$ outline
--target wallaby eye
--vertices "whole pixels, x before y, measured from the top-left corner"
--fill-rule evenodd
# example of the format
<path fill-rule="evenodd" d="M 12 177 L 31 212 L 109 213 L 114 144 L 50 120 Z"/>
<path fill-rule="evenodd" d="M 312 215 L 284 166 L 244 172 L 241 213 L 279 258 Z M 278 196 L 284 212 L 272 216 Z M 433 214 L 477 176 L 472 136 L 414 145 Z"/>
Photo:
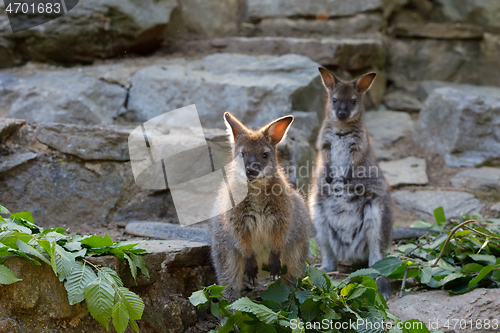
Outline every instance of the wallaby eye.
<path fill-rule="evenodd" d="M 333 98 L 333 103 L 336 103 L 337 101 L 337 99 L 335 98 Z"/>
<path fill-rule="evenodd" d="M 268 159 L 270 155 L 268 154 L 270 153 L 265 152 L 267 153 L 263 153 L 262 157 L 265 159 Z"/>
<path fill-rule="evenodd" d="M 356 104 L 356 99 L 353 99 L 351 100 L 352 104 Z"/>

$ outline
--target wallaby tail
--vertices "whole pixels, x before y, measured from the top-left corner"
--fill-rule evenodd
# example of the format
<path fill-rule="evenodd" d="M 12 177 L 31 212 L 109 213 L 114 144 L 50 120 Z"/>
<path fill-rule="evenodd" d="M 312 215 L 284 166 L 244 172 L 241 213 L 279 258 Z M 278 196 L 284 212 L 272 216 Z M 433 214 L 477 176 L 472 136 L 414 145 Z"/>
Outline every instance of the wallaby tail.
<path fill-rule="evenodd" d="M 393 239 L 398 240 L 396 239 L 401 239 L 418 238 L 423 236 L 428 233 L 430 233 L 437 234 L 438 232 L 434 230 L 429 229 L 417 228 L 403 227 L 399 227 L 397 228 L 393 228 Z"/>
<path fill-rule="evenodd" d="M 126 224 L 125 231 L 129 234 L 138 236 L 147 237 L 170 240 L 182 240 L 202 243 L 211 244 L 211 234 L 210 230 L 202 228 L 183 226 L 175 224 L 160 222 L 136 221 L 131 221 Z"/>

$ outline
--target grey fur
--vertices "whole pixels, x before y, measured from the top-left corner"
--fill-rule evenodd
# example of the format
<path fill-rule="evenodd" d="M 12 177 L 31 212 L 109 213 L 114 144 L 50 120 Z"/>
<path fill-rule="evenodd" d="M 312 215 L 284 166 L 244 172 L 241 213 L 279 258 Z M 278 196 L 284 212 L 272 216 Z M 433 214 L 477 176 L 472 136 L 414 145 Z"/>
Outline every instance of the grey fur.
<path fill-rule="evenodd" d="M 367 75 L 350 82 L 343 82 L 336 77 L 322 77 L 329 95 L 325 113 L 325 119 L 322 125 L 317 142 L 318 152 L 311 190 L 309 194 L 309 208 L 316 232 L 316 237 L 322 252 L 322 262 L 321 269 L 325 271 L 335 271 L 339 260 L 354 262 L 367 262 L 370 267 L 383 257 L 383 250 L 389 247 L 392 237 L 393 209 L 387 183 L 379 169 L 363 118 L 364 111 L 361 98 L 370 85 L 359 90 L 358 82 Z M 350 101 L 355 100 L 349 107 L 348 120 L 339 120 L 338 115 L 338 108 L 345 108 L 344 100 Z M 329 72 L 321 68 L 322 76 Z"/>
<path fill-rule="evenodd" d="M 273 146 L 272 159 L 274 172 L 263 181 L 266 185 L 255 185 L 249 182 L 248 186 L 249 192 L 246 198 L 238 205 L 229 211 L 212 219 L 211 223 L 212 231 L 212 258 L 219 284 L 225 286 L 224 295 L 233 301 L 239 297 L 243 282 L 245 271 L 245 264 L 250 255 L 254 255 L 260 272 L 262 272 L 262 264 L 271 263 L 271 254 L 273 250 L 273 236 L 276 231 L 282 243 L 282 247 L 276 250 L 280 256 L 281 264 L 287 266 L 287 272 L 286 276 L 293 279 L 302 275 L 307 257 L 311 223 L 306 204 L 300 194 L 290 186 L 284 174 L 277 165 L 275 154 L 275 146 Z M 259 139 L 255 134 L 252 140 L 232 138 L 234 142 L 232 152 L 234 158 L 241 146 L 253 147 Z M 229 185 L 242 181 L 242 173 L 234 162 L 227 174 Z M 251 251 L 245 250 L 242 239 L 245 232 L 251 234 Z M 273 185 L 281 187 L 284 191 L 279 195 L 275 195 L 272 191 L 265 193 L 265 188 Z M 228 198 L 221 195 L 218 203 L 224 207 L 228 204 Z"/>

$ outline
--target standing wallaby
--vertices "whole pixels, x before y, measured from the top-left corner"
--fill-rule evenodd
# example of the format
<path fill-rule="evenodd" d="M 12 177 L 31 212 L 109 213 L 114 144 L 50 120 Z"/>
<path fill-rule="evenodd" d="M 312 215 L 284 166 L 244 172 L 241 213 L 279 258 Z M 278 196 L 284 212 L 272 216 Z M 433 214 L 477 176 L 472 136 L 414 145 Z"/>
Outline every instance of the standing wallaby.
<path fill-rule="evenodd" d="M 316 232 L 316 238 L 321 249 L 322 261 L 321 269 L 325 271 L 337 271 L 337 260 L 344 260 L 352 262 L 367 262 L 370 267 L 383 257 L 383 252 L 391 243 L 393 218 L 392 203 L 387 183 L 379 169 L 363 118 L 364 109 L 362 102 L 363 95 L 370 87 L 377 74 L 373 73 L 365 74 L 351 81 L 343 81 L 325 69 L 319 68 L 323 83 L 328 93 L 328 99 L 325 112 L 325 117 L 318 137 L 316 167 L 309 197 L 309 208 Z"/>
<path fill-rule="evenodd" d="M 305 202 L 301 196 L 288 182 L 277 161 L 276 146 L 285 136 L 293 120 L 292 116 L 282 117 L 257 130 L 249 129 L 226 111 L 224 118 L 229 134 L 232 151 L 233 161 L 227 173 L 227 180 L 229 184 L 245 182 L 248 187 L 248 194 L 242 202 L 232 209 L 212 219 L 212 257 L 219 284 L 226 286 L 223 294 L 233 301 L 239 297 L 245 273 L 252 282 L 263 264 L 268 266 L 271 276 L 280 276 L 282 264 L 287 266 L 286 276 L 291 278 L 300 277 L 303 271 L 307 257 L 311 223 Z M 228 197 L 220 194 L 217 203 L 223 207 L 228 207 Z"/>

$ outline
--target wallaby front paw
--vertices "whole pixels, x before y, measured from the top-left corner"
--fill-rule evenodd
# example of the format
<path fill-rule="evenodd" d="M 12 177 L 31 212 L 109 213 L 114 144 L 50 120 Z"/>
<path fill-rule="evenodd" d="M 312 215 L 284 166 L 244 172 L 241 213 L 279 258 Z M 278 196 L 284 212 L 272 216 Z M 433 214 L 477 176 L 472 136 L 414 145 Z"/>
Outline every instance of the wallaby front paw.
<path fill-rule="evenodd" d="M 270 274 L 273 278 L 280 275 L 281 270 L 281 266 L 280 255 L 278 252 L 271 251 L 269 256 L 269 260 L 268 264 L 270 272 Z"/>
<path fill-rule="evenodd" d="M 245 268 L 244 272 L 248 277 L 250 281 L 254 282 L 258 272 L 258 267 L 255 255 L 253 255 L 245 260 Z"/>

